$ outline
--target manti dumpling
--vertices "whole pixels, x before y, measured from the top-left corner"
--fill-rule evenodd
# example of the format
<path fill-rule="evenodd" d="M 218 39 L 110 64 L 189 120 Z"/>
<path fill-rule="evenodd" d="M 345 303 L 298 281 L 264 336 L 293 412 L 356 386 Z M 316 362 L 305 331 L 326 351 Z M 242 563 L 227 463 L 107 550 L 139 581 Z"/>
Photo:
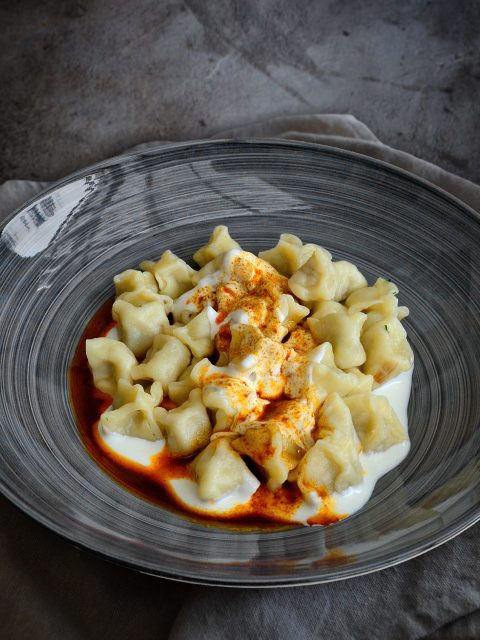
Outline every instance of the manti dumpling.
<path fill-rule="evenodd" d="M 352 312 L 363 311 L 372 311 L 380 313 L 383 316 L 389 316 L 396 315 L 398 304 L 397 293 L 398 295 L 398 288 L 394 283 L 379 277 L 373 286 L 360 288 L 349 295 L 345 302 L 345 306 Z"/>
<path fill-rule="evenodd" d="M 100 427 L 125 435 L 151 440 L 157 440 L 162 438 L 160 429 L 154 417 L 153 412 L 157 400 L 144 390 L 140 384 L 132 385 L 126 380 L 119 380 L 117 392 L 114 398 L 114 407 L 118 407 L 103 413 L 100 419 Z"/>
<path fill-rule="evenodd" d="M 304 399 L 311 407 L 313 411 L 316 411 L 327 395 L 323 388 L 315 384 L 314 369 L 319 365 L 324 365 L 328 367 L 335 367 L 332 347 L 330 343 L 325 343 L 305 352 L 301 351 L 297 352 L 288 347 L 288 340 L 285 346 L 288 355 L 283 362 L 281 373 L 285 381 L 284 393 L 288 398 L 297 399 Z"/>
<path fill-rule="evenodd" d="M 364 374 L 358 370 L 344 371 L 334 366 L 328 366 L 322 363 L 314 363 L 312 369 L 312 375 L 314 384 L 317 390 L 317 395 L 322 403 L 330 392 L 336 392 L 342 397 L 357 393 L 367 393 L 371 392 L 373 384 L 373 377 L 369 375 Z"/>
<path fill-rule="evenodd" d="M 277 245 L 273 248 L 259 253 L 259 258 L 265 260 L 286 277 L 289 277 L 302 266 L 310 257 L 315 249 L 315 245 L 311 244 L 304 245 L 299 237 L 291 234 L 281 234 Z"/>
<path fill-rule="evenodd" d="M 250 458 L 263 470 L 266 476 L 268 488 L 272 491 L 277 490 L 287 479 L 289 471 L 296 467 L 304 452 L 304 445 L 296 429 L 277 420 L 271 419 L 264 421 L 251 421 L 245 422 L 235 428 L 236 432 L 241 434 L 239 438 L 233 439 L 230 444 L 237 452 Z"/>
<path fill-rule="evenodd" d="M 240 245 L 230 237 L 227 226 L 216 226 L 207 244 L 197 250 L 193 256 L 194 261 L 202 267 L 218 256 L 232 249 L 240 249 Z"/>
<path fill-rule="evenodd" d="M 145 261 L 140 264 L 141 269 L 154 276 L 160 293 L 168 296 L 172 298 L 176 298 L 188 290 L 192 287 L 192 277 L 194 270 L 187 263 L 177 256 L 170 250 L 166 250 L 157 262 L 149 261 Z"/>
<path fill-rule="evenodd" d="M 198 360 L 194 358 L 192 362 L 183 372 L 176 381 L 170 382 L 168 385 L 168 396 L 175 404 L 179 405 L 186 401 L 191 391 L 197 386 L 193 382 L 190 374 Z"/>
<path fill-rule="evenodd" d="M 116 296 L 119 296 L 124 293 L 136 291 L 145 288 L 150 290 L 155 293 L 158 293 L 158 288 L 155 279 L 151 273 L 145 273 L 141 271 L 132 269 L 128 269 L 114 276 L 113 280 L 115 288 Z"/>
<path fill-rule="evenodd" d="M 279 298 L 277 306 L 274 312 L 287 331 L 283 334 L 286 335 L 291 330 L 304 318 L 310 313 L 309 308 L 299 304 L 295 300 L 290 294 L 282 294 Z"/>
<path fill-rule="evenodd" d="M 327 250 L 316 246 L 311 256 L 289 279 L 289 286 L 292 292 L 300 299 L 307 302 L 322 300 L 329 300 L 340 301 L 344 299 L 352 292 L 367 285 L 366 279 L 359 271 L 355 265 L 345 261 L 333 262 L 331 254 Z"/>
<path fill-rule="evenodd" d="M 265 337 L 257 327 L 242 324 L 234 327 L 231 332 L 232 337 L 229 350 L 229 360 L 241 371 L 246 365 L 250 365 L 251 370 L 250 383 L 261 397 L 266 399 L 279 397 L 284 389 L 285 381 L 281 372 L 283 362 L 288 351 L 283 344 Z"/>
<path fill-rule="evenodd" d="M 91 339 L 86 341 L 86 354 L 92 373 L 95 387 L 101 391 L 113 397 L 117 392 L 118 383 L 120 379 L 132 382 L 132 369 L 137 365 L 137 361 L 134 355 L 126 345 L 122 342 L 104 337 Z"/>
<path fill-rule="evenodd" d="M 366 353 L 366 360 L 362 368 L 363 372 L 373 376 L 377 384 L 381 384 L 401 373 L 410 369 L 413 364 L 413 353 L 407 339 L 405 330 L 396 316 L 385 318 L 373 312 L 367 318 L 366 327 L 361 336 L 361 341 Z"/>
<path fill-rule="evenodd" d="M 192 468 L 196 476 L 199 497 L 204 500 L 214 501 L 219 500 L 229 494 L 246 481 L 255 489 L 260 483 L 251 472 L 241 457 L 231 446 L 229 438 L 220 437 L 211 441 L 208 445 L 195 459 L 192 464 Z"/>
<path fill-rule="evenodd" d="M 339 303 L 327 301 L 319 304 L 316 308 L 314 313 L 307 321 L 309 327 L 316 340 L 321 343 L 328 342 L 332 344 L 336 365 L 343 370 L 362 365 L 366 359 L 365 351 L 360 338 L 363 326 L 368 316 L 362 312 L 348 313 L 345 307 Z"/>
<path fill-rule="evenodd" d="M 155 408 L 154 413 L 155 418 L 166 438 L 167 443 L 171 453 L 176 456 L 188 456 L 200 450 L 208 444 L 212 430 L 208 414 L 201 398 L 202 394 L 200 389 L 193 389 L 190 393 L 188 400 L 180 406 L 169 411 L 162 407 Z"/>
<path fill-rule="evenodd" d="M 349 407 L 355 429 L 362 445 L 363 450 L 367 453 L 373 451 L 383 451 L 407 439 L 407 434 L 386 397 L 369 394 L 357 394 L 344 398 L 345 404 Z"/>
<path fill-rule="evenodd" d="M 307 452 L 300 462 L 296 473 L 297 483 L 301 491 L 306 495 L 313 491 L 321 495 L 334 491 L 341 492 L 351 486 L 359 484 L 362 480 L 363 472 L 359 457 L 360 444 L 356 434 L 349 409 L 344 400 L 336 393 L 331 393 L 327 397 L 318 414 L 314 434 L 317 441 Z"/>
<path fill-rule="evenodd" d="M 142 357 L 151 346 L 154 338 L 159 332 L 161 328 L 169 325 L 167 314 L 171 312 L 173 302 L 170 297 L 154 293 L 149 289 L 144 288 L 131 292 L 124 293 L 114 301 L 112 309 L 112 316 L 118 323 L 122 341 L 129 347 L 136 357 Z"/>
<path fill-rule="evenodd" d="M 207 408 L 216 412 L 215 417 L 215 431 L 226 431 L 230 429 L 233 424 L 245 420 L 247 416 L 253 420 L 262 414 L 264 408 L 268 403 L 268 401 L 257 397 L 256 391 L 243 380 L 224 376 L 213 379 L 203 387 L 202 397 L 204 403 Z"/>
<path fill-rule="evenodd" d="M 214 349 L 214 339 L 212 335 L 211 325 L 208 314 L 208 308 L 205 308 L 202 312 L 197 315 L 184 326 L 174 326 L 171 330 L 173 336 L 177 338 L 188 347 L 196 358 L 203 358 L 212 354 Z"/>
<path fill-rule="evenodd" d="M 152 345 L 147 353 L 144 361 L 140 364 L 133 367 L 131 372 L 133 380 L 140 380 L 151 381 L 155 387 L 160 386 L 165 394 L 167 391 L 169 383 L 176 381 L 179 376 L 186 368 L 190 364 L 191 354 L 188 348 L 177 338 L 173 336 L 158 334 L 154 339 Z"/>

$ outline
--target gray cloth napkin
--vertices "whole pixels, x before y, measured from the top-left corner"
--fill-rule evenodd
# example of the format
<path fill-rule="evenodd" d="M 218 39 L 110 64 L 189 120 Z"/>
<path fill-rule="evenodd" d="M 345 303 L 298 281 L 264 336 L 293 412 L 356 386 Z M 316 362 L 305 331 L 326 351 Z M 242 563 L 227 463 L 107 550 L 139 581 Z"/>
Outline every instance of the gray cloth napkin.
<path fill-rule="evenodd" d="M 114 566 L 75 549 L 29 519 L 4 500 L 0 498 L 0 627 L 5 638 L 123 639 L 169 638 L 173 640 L 225 640 L 313 638 L 368 640 L 385 639 L 472 640 L 480 637 L 480 585 L 479 581 L 480 529 L 478 525 L 430 553 L 393 568 L 344 582 L 291 589 L 247 590 L 189 586 L 157 579 Z M 382 144 L 368 128 L 352 116 L 331 114 L 286 117 L 218 133 L 215 138 L 244 137 L 279 137 L 335 146 L 378 158 L 416 174 L 446 190 L 480 212 L 480 187 L 413 156 Z M 0 226 L 5 216 L 48 184 L 17 180 L 4 183 L 0 188 Z M 160 145 L 155 141 L 135 148 Z"/>

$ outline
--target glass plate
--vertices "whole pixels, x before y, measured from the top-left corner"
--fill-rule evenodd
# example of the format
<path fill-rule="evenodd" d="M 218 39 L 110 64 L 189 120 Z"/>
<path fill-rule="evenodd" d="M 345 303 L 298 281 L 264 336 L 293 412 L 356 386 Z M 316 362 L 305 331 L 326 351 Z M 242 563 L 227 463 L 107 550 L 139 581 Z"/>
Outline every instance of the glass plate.
<path fill-rule="evenodd" d="M 341 579 L 384 568 L 429 550 L 464 530 L 479 518 L 479 412 L 480 313 L 478 292 L 480 235 L 479 216 L 454 198 L 405 172 L 353 153 L 300 142 L 253 141 L 214 141 L 174 145 L 115 158 L 79 172 L 52 187 L 11 216 L 0 238 L 0 485 L 3 493 L 30 516 L 78 545 L 145 572 L 186 581 L 237 586 L 296 585 Z M 405 324 L 416 357 L 410 412 L 411 452 L 403 463 L 380 481 L 371 500 L 361 511 L 331 527 L 294 527 L 268 531 L 241 531 L 199 524 L 126 491 L 94 462 L 82 444 L 69 401 L 67 371 L 82 330 L 95 311 L 112 295 L 112 275 L 145 259 L 156 259 L 167 247 L 187 260 L 206 241 L 214 225 L 225 223 L 243 247 L 254 252 L 274 245 L 280 232 L 289 232 L 330 249 L 336 259 L 352 260 L 371 282 L 383 275 L 400 285 L 400 301 L 412 311 Z"/>

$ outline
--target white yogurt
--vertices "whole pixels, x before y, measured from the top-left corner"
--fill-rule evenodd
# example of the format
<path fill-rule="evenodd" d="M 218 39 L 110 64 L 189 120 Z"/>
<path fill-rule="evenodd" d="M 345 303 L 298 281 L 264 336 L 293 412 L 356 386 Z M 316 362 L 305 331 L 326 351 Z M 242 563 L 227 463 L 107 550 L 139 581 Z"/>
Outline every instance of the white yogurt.
<path fill-rule="evenodd" d="M 152 457 L 160 452 L 165 447 L 165 442 L 163 439 L 154 441 L 150 441 L 140 438 L 120 434 L 103 428 L 98 424 L 97 426 L 98 434 L 103 443 L 112 451 L 126 459 L 146 467 L 150 466 Z"/>

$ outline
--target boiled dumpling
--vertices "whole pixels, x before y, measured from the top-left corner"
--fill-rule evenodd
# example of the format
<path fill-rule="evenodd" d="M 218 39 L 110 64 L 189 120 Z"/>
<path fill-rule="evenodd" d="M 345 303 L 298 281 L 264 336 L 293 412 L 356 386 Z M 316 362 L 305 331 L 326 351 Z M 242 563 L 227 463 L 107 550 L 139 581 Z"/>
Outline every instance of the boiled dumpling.
<path fill-rule="evenodd" d="M 291 332 L 284 344 L 286 348 L 290 348 L 298 352 L 307 352 L 315 348 L 318 344 L 310 330 L 306 324 L 302 324 L 296 326 Z"/>
<path fill-rule="evenodd" d="M 114 406 L 119 406 L 113 410 L 108 410 L 103 413 L 100 419 L 100 427 L 125 435 L 136 437 L 148 440 L 157 440 L 162 438 L 161 433 L 153 414 L 156 400 L 138 384 L 132 386 L 127 380 L 120 380 L 118 386 L 117 393 L 114 399 Z"/>
<path fill-rule="evenodd" d="M 332 256 L 328 251 L 320 247 L 316 247 L 309 259 L 301 268 L 292 275 L 289 281 L 290 288 L 296 296 L 305 301 L 329 300 L 340 301 L 344 299 L 354 290 L 366 286 L 367 281 L 354 264 L 344 261 L 332 262 Z"/>
<path fill-rule="evenodd" d="M 179 405 L 186 401 L 191 391 L 197 386 L 192 381 L 190 374 L 198 360 L 194 358 L 192 363 L 182 373 L 177 380 L 168 384 L 168 396 L 175 404 Z"/>
<path fill-rule="evenodd" d="M 202 267 L 218 256 L 232 249 L 240 249 L 240 245 L 230 237 L 227 226 L 220 225 L 215 228 L 207 244 L 202 247 L 194 254 L 193 259 Z"/>
<path fill-rule="evenodd" d="M 286 330 L 285 335 L 291 330 L 304 318 L 309 314 L 310 310 L 306 307 L 298 304 L 290 294 L 281 294 L 278 300 L 277 306 L 274 312 L 279 320 L 284 326 Z"/>
<path fill-rule="evenodd" d="M 160 334 L 154 337 L 153 343 L 146 356 L 144 362 L 132 368 L 132 376 L 134 380 L 145 380 L 152 381 L 155 385 L 159 384 L 165 393 L 167 390 L 168 384 L 176 380 L 181 373 L 186 369 L 190 362 L 191 354 L 189 350 L 178 338 L 167 335 Z"/>
<path fill-rule="evenodd" d="M 110 339 L 105 337 L 86 340 L 86 354 L 92 373 L 95 387 L 101 391 L 113 397 L 117 391 L 118 381 L 124 379 L 131 382 L 132 378 L 131 373 L 133 368 L 137 365 L 137 361 L 134 355 L 126 345 L 119 341 Z"/>
<path fill-rule="evenodd" d="M 229 494 L 246 481 L 253 487 L 258 487 L 260 483 L 250 471 L 240 455 L 232 449 L 229 438 L 221 437 L 212 441 L 193 461 L 192 467 L 197 479 L 199 497 L 204 500 L 217 501 Z"/>
<path fill-rule="evenodd" d="M 369 394 L 360 394 L 348 397 L 344 399 L 351 412 L 353 423 L 363 448 L 364 452 L 377 451 L 383 451 L 395 444 L 405 441 L 407 437 L 405 430 L 396 415 L 387 398 Z"/>
<path fill-rule="evenodd" d="M 157 407 L 154 411 L 155 418 L 166 438 L 169 449 L 173 455 L 182 456 L 188 456 L 200 450 L 208 444 L 212 429 L 207 411 L 201 399 L 202 394 L 200 389 L 193 389 L 190 394 L 188 400 L 180 406 L 169 411 L 161 407 Z"/>
<path fill-rule="evenodd" d="M 354 264 L 347 261 L 338 261 L 333 263 L 336 281 L 335 284 L 335 291 L 332 297 L 335 300 L 339 301 L 343 300 L 353 292 L 358 289 L 367 285 L 367 280 Z"/>
<path fill-rule="evenodd" d="M 314 383 L 317 389 L 317 393 L 323 401 L 329 393 L 336 392 L 342 397 L 350 395 L 354 393 L 369 393 L 372 389 L 373 381 L 373 377 L 359 372 L 345 372 L 335 367 L 331 367 L 320 363 L 314 363 L 312 373 Z"/>
<path fill-rule="evenodd" d="M 311 244 L 304 245 L 300 239 L 296 236 L 291 234 L 281 234 L 280 238 L 277 244 L 274 248 L 258 253 L 260 258 L 266 261 L 285 276 L 289 277 L 303 265 L 310 257 L 316 246 Z"/>
<path fill-rule="evenodd" d="M 309 259 L 289 278 L 289 286 L 292 292 L 299 298 L 304 301 L 328 300 L 332 299 L 335 289 L 335 272 L 332 265 L 331 254 L 326 250 L 320 247 L 316 247 Z"/>
<path fill-rule="evenodd" d="M 145 273 L 141 271 L 130 269 L 128 269 L 114 276 L 113 280 L 115 288 L 116 296 L 119 296 L 124 293 L 136 291 L 145 288 L 157 293 L 158 291 L 157 283 L 151 273 Z"/>
<path fill-rule="evenodd" d="M 188 290 L 192 287 L 192 277 L 194 270 L 184 261 L 169 250 L 163 253 L 161 257 L 157 262 L 149 261 L 142 262 L 140 266 L 143 270 L 153 275 L 157 283 L 160 293 L 171 297 L 176 298 Z"/>
<path fill-rule="evenodd" d="M 398 305 L 398 301 L 397 297 L 398 291 L 398 287 L 393 283 L 382 278 L 378 278 L 373 286 L 360 288 L 349 295 L 345 302 L 346 306 L 350 312 L 363 311 L 373 311 L 381 313 L 382 316 L 390 316 L 395 315 Z"/>
<path fill-rule="evenodd" d="M 212 331 L 208 313 L 208 308 L 205 308 L 201 313 L 196 316 L 184 326 L 177 326 L 172 329 L 172 334 L 186 345 L 191 351 L 196 358 L 202 358 L 211 355 L 214 349 L 214 340 L 212 336 Z"/>
<path fill-rule="evenodd" d="M 406 333 L 400 322 L 395 316 L 388 318 L 378 318 L 376 314 L 372 314 L 374 320 L 371 325 L 366 328 L 361 337 L 362 344 L 366 353 L 366 360 L 362 368 L 364 373 L 373 375 L 377 384 L 381 384 L 401 373 L 410 369 L 413 364 L 413 353 L 407 340 Z"/>
<path fill-rule="evenodd" d="M 342 305 L 338 305 L 342 309 L 338 309 L 333 313 L 318 317 L 317 315 L 308 319 L 307 322 L 310 329 L 315 338 L 320 342 L 328 342 L 332 344 L 336 365 L 342 369 L 346 369 L 362 365 L 366 361 L 366 356 L 364 348 L 360 339 L 362 328 L 367 318 L 366 314 L 360 312 L 348 313 Z M 331 303 L 325 303 L 330 311 Z"/>
<path fill-rule="evenodd" d="M 263 399 L 276 398 L 282 393 L 285 383 L 281 372 L 283 363 L 288 351 L 283 344 L 265 337 L 257 327 L 242 324 L 232 328 L 231 333 L 232 337 L 229 352 L 229 360 L 238 370 L 240 375 L 247 375 L 251 371 L 249 379 L 251 385 Z M 234 374 L 230 366 L 230 375 Z"/>
<path fill-rule="evenodd" d="M 313 491 L 321 495 L 335 491 L 340 492 L 362 481 L 363 472 L 359 457 L 359 442 L 353 424 L 349 409 L 337 393 L 331 393 L 327 398 L 318 415 L 314 435 L 318 438 L 313 447 L 309 449 L 299 464 L 297 471 L 297 483 L 301 491 L 306 495 Z"/>
<path fill-rule="evenodd" d="M 124 293 L 114 302 L 112 309 L 112 318 L 117 321 L 122 339 L 125 343 L 137 357 L 142 356 L 152 345 L 154 336 L 160 332 L 161 328 L 169 324 L 167 315 L 172 309 L 172 300 L 167 296 L 157 294 L 148 289 L 141 289 L 136 291 Z"/>
<path fill-rule="evenodd" d="M 272 491 L 276 491 L 287 479 L 289 471 L 297 466 L 304 452 L 303 444 L 296 429 L 289 428 L 283 422 L 271 420 L 257 422 L 251 421 L 243 423 L 236 428 L 236 432 L 241 433 L 240 437 L 231 441 L 231 445 L 237 452 L 250 458 L 264 471 L 267 478 L 267 486 Z"/>

